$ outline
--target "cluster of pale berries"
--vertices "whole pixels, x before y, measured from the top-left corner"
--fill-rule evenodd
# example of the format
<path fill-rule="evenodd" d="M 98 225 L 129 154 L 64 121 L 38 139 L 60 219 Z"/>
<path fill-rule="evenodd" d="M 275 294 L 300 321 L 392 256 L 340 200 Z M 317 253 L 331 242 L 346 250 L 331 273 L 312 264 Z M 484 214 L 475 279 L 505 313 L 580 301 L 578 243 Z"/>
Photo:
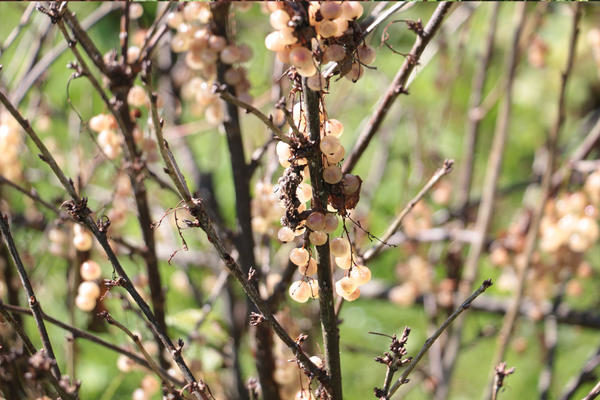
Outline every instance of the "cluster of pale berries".
<path fill-rule="evenodd" d="M 98 263 L 92 260 L 87 260 L 80 265 L 80 275 L 83 281 L 81 283 L 78 288 L 78 293 L 75 302 L 76 306 L 83 311 L 90 312 L 96 307 L 96 303 L 101 293 L 100 287 L 96 281 L 101 277 L 101 269 Z"/>
<path fill-rule="evenodd" d="M 562 246 L 566 246 L 573 252 L 582 253 L 589 249 L 598 239 L 600 232 L 597 221 L 598 215 L 598 206 L 600 206 L 600 171 L 595 171 L 587 177 L 583 190 L 560 196 L 556 200 L 548 202 L 540 228 L 541 237 L 540 248 L 544 251 L 550 253 L 557 252 Z"/>
<path fill-rule="evenodd" d="M 22 169 L 21 164 L 18 158 L 20 146 L 21 146 L 23 141 L 18 122 L 6 112 L 0 113 L 0 152 L 2 153 L 2 157 L 0 157 L 0 174 L 12 181 L 19 181 L 22 175 Z"/>
<path fill-rule="evenodd" d="M 310 48 L 310 38 L 301 37 L 297 31 L 298 26 L 293 15 L 294 10 L 281 2 L 269 2 L 267 6 L 271 12 L 270 19 L 271 26 L 276 30 L 265 37 L 265 45 L 270 50 L 276 52 L 278 59 L 283 63 L 290 64 L 294 66 L 298 74 L 309 78 L 307 83 L 312 90 L 319 91 L 324 89 L 325 81 L 316 67 L 332 62 L 339 62 L 350 56 L 354 59 L 351 69 L 345 76 L 353 81 L 358 80 L 363 74 L 363 65 L 370 64 L 375 61 L 375 53 L 374 49 L 364 44 L 360 45 L 354 50 L 347 50 L 345 37 L 352 37 L 353 29 L 351 22 L 359 18 L 363 12 L 363 8 L 359 1 L 334 1 L 320 2 L 312 1 L 309 6 L 309 24 L 315 30 L 318 47 L 322 50 L 314 55 Z"/>
<path fill-rule="evenodd" d="M 154 394 L 158 392 L 160 388 L 160 382 L 155 376 L 147 374 L 142 380 L 139 388 L 135 389 L 132 395 L 132 400 L 149 400 L 153 398 Z"/>
<path fill-rule="evenodd" d="M 224 82 L 235 88 L 236 96 L 245 102 L 252 103 L 252 98 L 249 94 L 250 84 L 247 78 L 247 72 L 244 67 L 235 65 L 251 60 L 252 54 L 251 48 L 244 44 L 239 45 L 228 43 L 227 38 L 211 32 L 209 24 L 212 17 L 209 3 L 197 2 L 190 2 L 180 11 L 171 12 L 167 16 L 167 25 L 178 32 L 171 38 L 171 49 L 177 53 L 185 53 L 185 63 L 191 70 L 195 71 L 200 75 L 186 82 L 182 89 L 182 97 L 187 100 L 194 100 L 192 111 L 198 114 L 204 113 L 207 122 L 213 125 L 218 125 L 222 123 L 224 118 L 224 104 L 217 94 L 213 92 L 213 84 L 216 77 L 218 61 L 229 66 L 223 75 Z"/>

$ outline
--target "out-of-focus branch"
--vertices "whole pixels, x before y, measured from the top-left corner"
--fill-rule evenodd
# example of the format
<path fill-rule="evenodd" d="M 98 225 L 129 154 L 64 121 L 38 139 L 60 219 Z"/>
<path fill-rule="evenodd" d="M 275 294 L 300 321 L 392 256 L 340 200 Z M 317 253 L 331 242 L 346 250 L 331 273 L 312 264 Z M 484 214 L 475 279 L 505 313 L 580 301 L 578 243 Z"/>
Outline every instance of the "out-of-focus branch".
<path fill-rule="evenodd" d="M 586 362 L 578 374 L 569 380 L 560 396 L 557 398 L 560 400 L 569 400 L 573 397 L 575 393 L 581 386 L 583 384 L 596 379 L 596 374 L 595 376 L 594 371 L 600 364 L 600 346 L 597 349 Z"/>
<path fill-rule="evenodd" d="M 28 190 L 6 178 L 2 175 L 0 175 L 0 183 L 5 184 L 9 186 L 22 193 L 36 202 L 58 215 L 60 215 L 60 210 L 56 207 L 41 198 L 34 189 Z"/>
<path fill-rule="evenodd" d="M 519 267 L 517 277 L 518 281 L 513 302 L 504 319 L 503 325 L 498 337 L 498 344 L 494 358 L 493 365 L 497 365 L 503 360 L 510 341 L 524 292 L 528 274 L 535 249 L 536 249 L 540 223 L 544 213 L 546 202 L 552 191 L 552 175 L 555 164 L 559 136 L 566 114 L 565 106 L 566 100 L 566 88 L 573 66 L 579 30 L 579 22 L 581 15 L 581 8 L 576 4 L 573 13 L 573 19 L 565 70 L 561 74 L 561 83 L 558 102 L 558 107 L 556 119 L 549 133 L 547 146 L 548 154 L 548 159 L 542 180 L 540 200 L 533 216 L 526 239 L 523 263 Z"/>
<path fill-rule="evenodd" d="M 481 203 L 478 211 L 476 225 L 477 238 L 470 248 L 463 272 L 463 276 L 459 284 L 457 302 L 461 301 L 470 293 L 473 283 L 477 277 L 479 259 L 484 249 L 486 236 L 493 216 L 497 184 L 501 169 L 508 132 L 512 103 L 512 90 L 519 58 L 519 41 L 526 19 L 526 8 L 524 3 L 519 3 L 515 9 L 516 26 L 513 34 L 512 43 L 506 65 L 507 77 L 507 91 L 498 114 L 495 130 L 485 177 Z M 460 345 L 465 317 L 461 316 L 454 326 L 447 343 L 444 358 L 444 376 L 446 380 L 450 380 L 458 353 Z"/>

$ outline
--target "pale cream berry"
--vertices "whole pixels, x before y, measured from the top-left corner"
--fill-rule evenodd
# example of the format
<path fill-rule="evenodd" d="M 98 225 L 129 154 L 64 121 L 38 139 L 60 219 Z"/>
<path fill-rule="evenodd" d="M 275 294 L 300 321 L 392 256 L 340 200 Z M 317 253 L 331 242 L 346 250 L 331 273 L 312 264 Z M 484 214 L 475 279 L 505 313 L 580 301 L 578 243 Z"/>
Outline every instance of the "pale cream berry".
<path fill-rule="evenodd" d="M 309 234 L 309 239 L 311 243 L 312 244 L 316 246 L 321 246 L 325 244 L 327 242 L 328 236 L 325 232 L 319 231 L 314 231 Z"/>
<path fill-rule="evenodd" d="M 180 53 L 184 52 L 188 50 L 190 45 L 190 39 L 188 35 L 186 34 L 176 33 L 172 38 L 170 43 L 171 49 L 172 51 L 176 53 Z"/>
<path fill-rule="evenodd" d="M 283 64 L 289 64 L 289 57 L 290 49 L 283 49 L 283 50 L 276 53 L 276 56 L 279 61 Z"/>
<path fill-rule="evenodd" d="M 150 396 L 146 394 L 146 392 L 141 388 L 136 388 L 132 394 L 132 400 L 150 400 Z"/>
<path fill-rule="evenodd" d="M 79 295 L 75 297 L 75 305 L 81 310 L 85 312 L 87 312 L 91 311 L 95 308 L 96 304 L 96 302 L 95 298 Z"/>
<path fill-rule="evenodd" d="M 306 68 L 313 65 L 312 54 L 310 50 L 301 46 L 299 46 L 292 49 L 289 56 L 291 64 L 298 68 Z"/>
<path fill-rule="evenodd" d="M 253 53 L 251 47 L 246 44 L 241 44 L 238 46 L 239 54 L 239 62 L 245 62 L 249 61 L 252 57 Z"/>
<path fill-rule="evenodd" d="M 166 21 L 168 26 L 173 29 L 177 29 L 177 28 L 183 21 L 183 15 L 179 12 L 169 12 L 171 13 L 167 14 Z"/>
<path fill-rule="evenodd" d="M 102 272 L 100 265 L 96 262 L 92 260 L 87 260 L 81 264 L 80 269 L 80 274 L 83 280 L 95 280 L 100 278 Z"/>
<path fill-rule="evenodd" d="M 304 265 L 298 267 L 299 272 L 303 275 L 309 276 L 317 273 L 317 267 L 318 269 L 317 263 L 315 259 L 311 257 L 309 261 L 309 262 Z"/>
<path fill-rule="evenodd" d="M 304 77 L 310 77 L 314 75 L 317 71 L 315 65 L 311 64 L 310 65 L 300 68 L 302 67 L 296 67 L 296 70 L 298 74 Z"/>
<path fill-rule="evenodd" d="M 575 252 L 583 252 L 587 250 L 591 245 L 590 241 L 587 237 L 582 234 L 578 232 L 573 232 L 569 237 L 568 241 L 568 245 L 571 250 Z"/>
<path fill-rule="evenodd" d="M 337 228 L 339 223 L 339 219 L 338 218 L 335 214 L 331 213 L 326 213 L 325 216 L 325 224 L 324 231 L 327 233 L 333 233 Z"/>
<path fill-rule="evenodd" d="M 278 239 L 282 242 L 289 242 L 293 240 L 295 236 L 293 230 L 288 227 L 282 227 L 278 232 Z"/>
<path fill-rule="evenodd" d="M 360 297 L 360 288 L 357 287 L 353 292 L 345 296 L 341 296 L 345 299 L 344 300 L 352 302 Z"/>
<path fill-rule="evenodd" d="M 294 33 L 294 30 L 291 28 L 286 28 L 288 27 L 284 28 L 279 31 L 281 35 L 284 45 L 291 45 L 295 44 L 298 40 Z"/>
<path fill-rule="evenodd" d="M 133 86 L 128 93 L 127 100 L 130 105 L 134 107 L 141 107 L 147 104 L 148 99 L 145 91 L 142 87 L 138 86 Z"/>
<path fill-rule="evenodd" d="M 336 165 L 331 165 L 329 166 L 324 168 L 323 171 L 323 177 L 324 181 L 330 184 L 335 184 L 341 181 L 342 177 L 342 172 L 340 167 Z"/>
<path fill-rule="evenodd" d="M 130 46 L 127 51 L 127 62 L 130 64 L 134 63 L 139 58 L 141 50 L 138 46 Z"/>
<path fill-rule="evenodd" d="M 312 279 L 308 279 L 308 284 L 310 288 L 310 298 L 314 299 L 318 299 L 319 297 L 319 287 L 318 282 L 316 279 L 310 278 Z"/>
<path fill-rule="evenodd" d="M 98 133 L 105 130 L 110 129 L 110 119 L 104 114 L 100 114 L 91 118 L 89 122 L 90 129 Z"/>
<path fill-rule="evenodd" d="M 368 64 L 372 64 L 375 60 L 376 56 L 375 51 L 372 47 L 365 45 L 360 45 L 357 49 L 357 54 L 359 59 L 361 63 Z"/>
<path fill-rule="evenodd" d="M 152 395 L 156 393 L 160 388 L 160 383 L 157 378 L 152 375 L 147 375 L 142 379 L 141 386 L 148 395 Z"/>
<path fill-rule="evenodd" d="M 282 167 L 286 168 L 290 166 L 290 162 L 289 160 L 292 156 L 292 154 L 290 146 L 286 143 L 282 141 L 279 141 L 276 146 L 276 152 L 280 163 Z"/>
<path fill-rule="evenodd" d="M 233 64 L 239 61 L 240 57 L 240 52 L 236 45 L 230 45 L 228 46 L 227 46 L 221 51 L 220 55 L 220 59 L 223 63 L 228 64 Z"/>
<path fill-rule="evenodd" d="M 129 7 L 129 17 L 134 20 L 140 18 L 143 14 L 144 10 L 142 5 L 139 3 L 131 3 Z"/>
<path fill-rule="evenodd" d="M 299 266 L 304 265 L 308 262 L 310 257 L 309 253 L 306 249 L 302 248 L 294 248 L 290 253 L 290 257 L 289 257 L 291 262 Z"/>
<path fill-rule="evenodd" d="M 328 20 L 323 20 L 315 26 L 316 33 L 322 37 L 327 38 L 335 36 L 338 32 L 338 26 L 335 22 Z"/>
<path fill-rule="evenodd" d="M 326 155 L 334 154 L 341 146 L 340 142 L 338 138 L 334 136 L 326 136 L 321 139 L 320 144 L 319 146 L 321 151 Z"/>
<path fill-rule="evenodd" d="M 333 20 L 337 27 L 337 32 L 335 36 L 341 36 L 345 34 L 349 27 L 349 24 L 347 19 L 343 17 L 340 17 Z"/>
<path fill-rule="evenodd" d="M 131 371 L 135 365 L 133 360 L 132 360 L 128 357 L 124 355 L 120 355 L 117 360 L 117 367 L 119 371 L 124 372 L 126 373 Z"/>
<path fill-rule="evenodd" d="M 343 277 L 335 283 L 336 292 L 339 296 L 344 297 L 348 296 L 356 290 L 358 286 L 355 280 L 349 277 Z"/>
<path fill-rule="evenodd" d="M 208 106 L 205 111 L 205 117 L 208 123 L 212 125 L 220 125 L 224 120 L 225 115 L 224 114 L 224 106 L 222 102 L 218 101 Z"/>
<path fill-rule="evenodd" d="M 216 35 L 211 35 L 208 39 L 208 44 L 211 49 L 218 52 L 223 50 L 227 45 L 227 41 L 225 37 Z"/>
<path fill-rule="evenodd" d="M 330 246 L 331 252 L 335 257 L 342 257 L 346 256 L 351 253 L 350 252 L 350 247 L 349 243 L 346 239 L 342 238 L 335 238 L 330 242 Z"/>
<path fill-rule="evenodd" d="M 264 234 L 267 232 L 268 228 L 268 223 L 265 218 L 258 216 L 254 216 L 256 217 L 253 217 L 251 222 L 253 231 L 260 234 Z"/>
<path fill-rule="evenodd" d="M 594 219 L 589 217 L 583 217 L 578 220 L 576 227 L 577 231 L 587 238 L 591 243 L 597 240 L 599 236 L 599 229 L 598 225 Z"/>
<path fill-rule="evenodd" d="M 314 231 L 320 231 L 324 229 L 325 227 L 325 216 L 323 213 L 314 211 L 306 219 L 306 224 L 308 228 Z"/>
<path fill-rule="evenodd" d="M 346 55 L 346 51 L 342 45 L 332 44 L 325 49 L 323 54 L 323 58 L 322 62 L 325 64 L 329 62 L 338 62 L 344 59 Z"/>
<path fill-rule="evenodd" d="M 306 282 L 301 280 L 302 281 L 296 281 L 291 284 L 289 290 L 289 294 L 292 299 L 296 301 L 301 303 L 305 303 L 311 296 L 311 289 L 310 285 Z"/>
<path fill-rule="evenodd" d="M 325 122 L 325 132 L 327 136 L 330 136 L 337 137 L 341 136 L 344 130 L 344 126 L 343 125 L 339 120 L 335 119 L 330 119 Z"/>
<path fill-rule="evenodd" d="M 584 189 L 592 202 L 596 205 L 600 203 L 600 171 L 595 171 L 587 177 L 584 185 Z"/>
<path fill-rule="evenodd" d="M 357 176 L 350 174 L 345 174 L 342 180 L 343 190 L 344 194 L 349 195 L 353 194 L 354 193 L 359 189 L 360 185 L 360 180 Z"/>
<path fill-rule="evenodd" d="M 359 286 L 367 283 L 371 280 L 371 272 L 369 268 L 365 266 L 359 265 L 355 265 L 352 269 L 350 273 L 350 277 L 355 280 L 355 281 Z"/>
<path fill-rule="evenodd" d="M 271 51 L 278 52 L 285 50 L 285 44 L 284 39 L 280 31 L 275 31 L 268 34 L 265 39 L 265 45 L 267 49 Z"/>
<path fill-rule="evenodd" d="M 329 1 L 321 3 L 320 7 L 320 11 L 323 18 L 328 19 L 334 19 L 340 17 L 342 14 L 342 7 L 340 3 L 335 1 Z"/>
<path fill-rule="evenodd" d="M 78 290 L 78 296 L 88 297 L 94 299 L 98 298 L 100 295 L 100 288 L 98 284 L 96 282 L 92 281 L 84 281 L 79 285 Z"/>
<path fill-rule="evenodd" d="M 349 20 L 355 19 L 361 17 L 363 12 L 363 8 L 359 1 L 343 1 L 342 4 L 342 14 L 345 18 Z"/>
<path fill-rule="evenodd" d="M 279 9 L 270 14 L 270 23 L 273 28 L 278 30 L 287 27 L 288 22 L 290 21 L 290 17 L 288 13 L 283 10 Z"/>
<path fill-rule="evenodd" d="M 340 146 L 336 152 L 332 154 L 326 154 L 327 162 L 330 164 L 336 164 L 338 163 L 344 158 L 345 154 L 345 150 L 343 146 Z"/>
<path fill-rule="evenodd" d="M 335 262 L 338 267 L 342 269 L 349 269 L 352 265 L 352 259 L 350 255 L 350 254 L 347 255 L 339 257 L 335 257 Z"/>
<path fill-rule="evenodd" d="M 55 243 L 62 244 L 66 243 L 67 239 L 67 236 L 65 232 L 58 228 L 53 228 L 48 231 L 48 237 L 51 242 Z"/>
<path fill-rule="evenodd" d="M 298 187 L 296 193 L 298 199 L 301 203 L 305 203 L 310 200 L 311 200 L 312 196 L 312 188 L 309 184 L 305 183 L 301 183 Z"/>
<path fill-rule="evenodd" d="M 91 249 L 93 242 L 92 237 L 90 233 L 86 231 L 87 232 L 82 232 L 73 236 L 73 244 L 75 248 L 79 251 L 88 251 Z"/>

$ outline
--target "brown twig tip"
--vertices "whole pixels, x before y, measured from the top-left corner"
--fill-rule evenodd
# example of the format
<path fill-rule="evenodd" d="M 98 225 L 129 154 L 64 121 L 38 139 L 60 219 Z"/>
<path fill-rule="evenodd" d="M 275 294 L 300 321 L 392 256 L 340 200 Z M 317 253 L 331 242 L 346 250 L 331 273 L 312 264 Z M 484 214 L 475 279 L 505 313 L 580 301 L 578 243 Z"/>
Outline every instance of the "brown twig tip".
<path fill-rule="evenodd" d="M 446 159 L 443 164 L 442 169 L 447 173 L 451 172 L 454 165 L 454 160 L 452 159 Z"/>
<path fill-rule="evenodd" d="M 482 286 L 485 290 L 486 289 L 493 285 L 492 279 L 488 278 L 489 279 L 484 280 L 482 284 Z"/>
<path fill-rule="evenodd" d="M 500 390 L 504 385 L 504 379 L 509 375 L 515 373 L 515 366 L 507 369 L 506 362 L 500 362 L 495 368 L 494 391 L 493 389 L 492 400 L 496 400 L 498 394 Z"/>

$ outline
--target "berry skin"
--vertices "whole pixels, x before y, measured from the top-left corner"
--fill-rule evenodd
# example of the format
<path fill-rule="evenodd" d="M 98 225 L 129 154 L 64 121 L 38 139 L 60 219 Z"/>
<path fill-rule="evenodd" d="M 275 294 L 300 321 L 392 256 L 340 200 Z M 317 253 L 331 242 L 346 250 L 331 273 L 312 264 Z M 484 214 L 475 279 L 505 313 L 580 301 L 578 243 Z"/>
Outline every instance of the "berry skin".
<path fill-rule="evenodd" d="M 79 285 L 78 290 L 78 296 L 86 297 L 94 299 L 98 298 L 100 295 L 100 289 L 97 283 L 96 283 L 92 281 L 84 281 Z"/>
<path fill-rule="evenodd" d="M 375 60 L 376 56 L 375 51 L 372 47 L 364 45 L 362 45 L 358 47 L 357 51 L 358 57 L 361 62 L 365 64 L 372 64 Z"/>
<path fill-rule="evenodd" d="M 359 189 L 360 185 L 360 180 L 357 176 L 349 174 L 345 174 L 342 180 L 344 194 L 349 195 L 353 194 L 354 193 Z"/>
<path fill-rule="evenodd" d="M 310 256 L 307 250 L 302 248 L 294 248 L 290 253 L 290 261 L 296 265 L 301 266 L 301 265 L 305 265 L 309 260 Z"/>
<path fill-rule="evenodd" d="M 293 240 L 295 236 L 293 231 L 288 227 L 282 227 L 278 232 L 278 239 L 282 242 L 289 242 Z"/>
<path fill-rule="evenodd" d="M 75 300 L 75 303 L 78 308 L 83 311 L 87 312 L 91 311 L 95 308 L 96 302 L 94 298 L 78 295 Z"/>
<path fill-rule="evenodd" d="M 79 251 L 88 251 L 91 249 L 93 242 L 92 237 L 90 233 L 86 231 L 79 234 L 76 234 L 73 238 L 73 244 L 75 248 Z"/>
<path fill-rule="evenodd" d="M 334 214 L 330 213 L 326 213 L 328 214 L 325 214 L 325 224 L 324 231 L 327 233 L 332 233 L 337 229 L 339 222 L 338 217 Z"/>
<path fill-rule="evenodd" d="M 279 30 L 285 28 L 290 20 L 290 17 L 288 13 L 283 10 L 279 9 L 280 10 L 275 10 L 270 16 L 270 23 L 273 28 Z"/>
<path fill-rule="evenodd" d="M 331 20 L 340 17 L 342 14 L 342 7 L 340 3 L 332 1 L 323 2 L 320 7 L 320 11 L 323 18 Z"/>
<path fill-rule="evenodd" d="M 332 136 L 337 137 L 341 136 L 344 130 L 344 126 L 343 125 L 339 120 L 335 119 L 330 119 L 325 122 L 325 132 L 327 136 Z"/>
<path fill-rule="evenodd" d="M 341 181 L 342 179 L 342 173 L 341 168 L 336 165 L 331 165 L 323 169 L 323 178 L 327 183 L 331 184 L 335 184 Z"/>
<path fill-rule="evenodd" d="M 345 299 L 344 300 L 352 302 L 353 301 L 360 297 L 360 289 L 358 288 L 356 288 L 353 292 L 346 296 L 341 296 Z"/>
<path fill-rule="evenodd" d="M 290 285 L 289 292 L 290 297 L 294 300 L 301 303 L 305 303 L 311 296 L 311 287 L 307 282 L 303 281 L 295 281 Z"/>
<path fill-rule="evenodd" d="M 82 279 L 91 281 L 100 278 L 101 274 L 101 269 L 98 263 L 92 260 L 87 260 L 81 264 L 80 270 L 80 274 Z"/>
<path fill-rule="evenodd" d="M 352 268 L 350 275 L 351 278 L 355 280 L 355 281 L 359 286 L 367 283 L 371 280 L 371 272 L 369 268 L 365 266 L 357 265 Z"/>
<path fill-rule="evenodd" d="M 346 256 L 350 254 L 350 246 L 348 242 L 348 241 L 343 238 L 336 238 L 331 241 L 330 244 L 331 253 L 336 257 L 342 257 Z"/>
<path fill-rule="evenodd" d="M 339 257 L 335 257 L 335 259 L 336 265 L 342 269 L 350 269 L 352 262 L 350 255 L 346 255 L 348 256 Z"/>
<path fill-rule="evenodd" d="M 338 138 L 334 136 L 325 136 L 325 137 L 321 139 L 319 146 L 322 153 L 326 155 L 328 155 L 336 153 L 341 146 L 340 142 Z"/>
<path fill-rule="evenodd" d="M 317 212 L 312 212 L 306 219 L 306 224 L 308 228 L 314 231 L 321 231 L 325 229 L 325 216 L 323 213 Z"/>
<path fill-rule="evenodd" d="M 299 271 L 302 275 L 308 276 L 313 275 L 317 273 L 317 268 L 318 268 L 316 260 L 314 258 L 310 258 L 309 262 L 307 264 L 298 267 Z"/>
<path fill-rule="evenodd" d="M 311 243 L 312 244 L 316 246 L 320 246 L 325 244 L 327 242 L 328 236 L 325 232 L 319 231 L 314 231 L 309 234 L 309 239 Z"/>
<path fill-rule="evenodd" d="M 304 47 L 300 46 L 293 48 L 290 52 L 290 63 L 296 67 L 303 69 L 308 67 L 313 66 L 313 62 L 312 55 L 311 51 Z"/>
<path fill-rule="evenodd" d="M 343 297 L 349 296 L 351 294 L 356 290 L 358 286 L 356 281 L 349 277 L 343 277 L 337 281 L 335 285 L 337 294 Z"/>

